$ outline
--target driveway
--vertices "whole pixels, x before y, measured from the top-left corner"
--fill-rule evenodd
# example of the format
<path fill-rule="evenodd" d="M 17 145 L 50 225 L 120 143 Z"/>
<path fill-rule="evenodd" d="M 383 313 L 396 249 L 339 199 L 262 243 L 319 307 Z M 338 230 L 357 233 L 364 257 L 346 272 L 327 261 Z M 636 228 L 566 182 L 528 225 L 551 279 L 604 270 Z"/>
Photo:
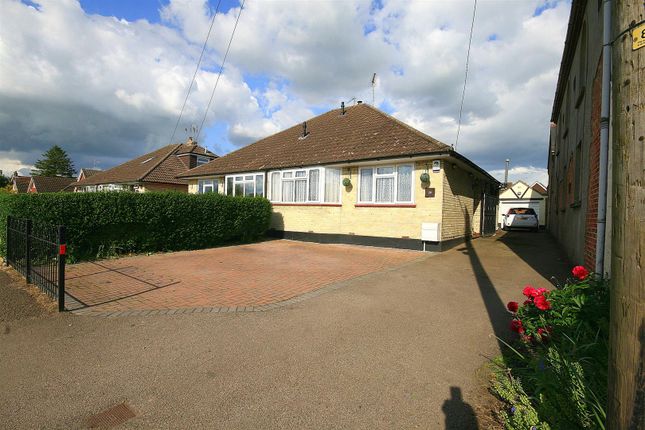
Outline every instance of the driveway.
<path fill-rule="evenodd" d="M 270 309 L 302 295 L 311 296 L 313 292 L 327 285 L 373 272 L 395 267 L 424 257 L 422 253 L 404 250 L 336 245 L 329 245 L 283 240 L 276 240 L 247 245 L 225 247 L 202 250 L 141 256 L 69 265 L 66 274 L 66 290 L 71 299 L 67 305 L 78 313 L 89 313 L 113 316 L 156 313 L 249 311 Z"/>
<path fill-rule="evenodd" d="M 478 370 L 500 350 L 495 335 L 506 336 L 509 318 L 504 309 L 505 301 L 521 299 L 521 288 L 527 283 L 548 288 L 550 275 L 565 276 L 569 266 L 547 234 L 513 232 L 493 238 L 479 239 L 449 251 L 333 283 L 323 294 L 262 312 L 208 313 L 101 318 L 70 314 L 8 322 L 0 333 L 0 380 L 3 386 L 0 408 L 4 428 L 80 428 L 88 424 L 88 418 L 118 404 L 125 403 L 135 414 L 120 428 L 278 428 L 291 429 L 490 428 L 490 399 Z M 294 276 L 289 282 L 296 283 L 304 280 Z"/>

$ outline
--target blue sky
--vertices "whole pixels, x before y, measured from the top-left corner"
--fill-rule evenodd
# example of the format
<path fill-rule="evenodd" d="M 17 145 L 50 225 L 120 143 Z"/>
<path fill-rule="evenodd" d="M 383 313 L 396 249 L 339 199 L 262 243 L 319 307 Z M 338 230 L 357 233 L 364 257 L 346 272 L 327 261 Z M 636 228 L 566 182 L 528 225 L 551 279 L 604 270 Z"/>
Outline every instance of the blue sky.
<path fill-rule="evenodd" d="M 1 0 L 3 13 L 0 18 L 0 60 L 0 169 L 26 171 L 50 145 L 59 144 L 68 150 L 79 168 L 94 164 L 106 168 L 168 143 L 218 1 L 194 0 Z M 449 145 L 455 140 L 473 0 L 436 1 L 416 0 L 247 0 L 223 75 L 213 99 L 200 141 L 221 155 L 354 99 L 372 102 L 371 76 L 377 74 L 374 105 Z M 490 0 L 478 3 L 458 151 L 492 173 L 498 175 L 508 157 L 520 180 L 545 180 L 549 118 L 570 7 L 570 0 Z M 207 50 L 174 141 L 186 139 L 185 128 L 201 122 L 239 6 L 238 0 L 222 0 Z"/>

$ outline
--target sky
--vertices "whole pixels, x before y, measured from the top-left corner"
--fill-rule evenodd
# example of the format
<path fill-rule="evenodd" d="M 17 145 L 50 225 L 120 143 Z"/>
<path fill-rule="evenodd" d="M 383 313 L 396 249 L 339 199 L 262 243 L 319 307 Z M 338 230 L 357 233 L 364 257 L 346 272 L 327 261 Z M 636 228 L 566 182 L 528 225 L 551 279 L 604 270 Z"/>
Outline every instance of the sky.
<path fill-rule="evenodd" d="M 201 122 L 212 93 L 213 98 L 199 142 L 220 156 L 354 99 L 373 104 L 397 118 L 447 144 L 455 144 L 473 6 L 473 0 L 246 0 L 222 76 L 214 93 L 213 88 L 242 0 L 0 0 L 0 167 L 7 176 L 16 169 L 25 175 L 46 149 L 57 143 L 69 153 L 77 167 L 107 168 L 167 144 L 184 141 Z M 478 0 L 461 128 L 456 150 L 502 180 L 505 159 L 511 159 L 510 179 L 548 183 L 546 168 L 550 116 L 570 8 L 570 0 Z M 214 13 L 213 29 L 177 132 L 172 135 Z M 371 77 L 377 74 L 372 101 Z"/>

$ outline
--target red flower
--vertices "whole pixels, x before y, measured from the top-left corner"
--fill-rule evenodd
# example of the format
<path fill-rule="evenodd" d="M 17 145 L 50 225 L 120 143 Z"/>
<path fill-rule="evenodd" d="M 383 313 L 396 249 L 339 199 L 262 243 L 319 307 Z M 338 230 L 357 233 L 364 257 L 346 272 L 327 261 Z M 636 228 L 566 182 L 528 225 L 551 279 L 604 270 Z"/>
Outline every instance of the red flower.
<path fill-rule="evenodd" d="M 522 341 L 526 343 L 533 343 L 534 341 L 534 337 L 531 335 L 522 335 L 521 338 Z"/>
<path fill-rule="evenodd" d="M 522 334 L 524 333 L 524 328 L 522 324 L 521 320 L 516 320 L 516 319 L 511 321 L 510 328 L 513 331 L 517 333 Z"/>
<path fill-rule="evenodd" d="M 543 340 L 545 340 L 547 339 L 549 334 L 550 334 L 548 330 L 544 328 L 538 328 L 537 333 L 539 337 Z"/>
<path fill-rule="evenodd" d="M 526 285 L 524 289 L 523 290 L 523 294 L 527 297 L 535 297 L 536 291 L 531 285 Z"/>
<path fill-rule="evenodd" d="M 583 266 L 575 266 L 572 270 L 572 272 L 573 276 L 579 280 L 584 280 L 589 274 L 588 270 Z"/>
<path fill-rule="evenodd" d="M 523 304 L 524 305 L 529 305 L 533 303 L 532 299 L 528 299 L 524 301 Z"/>
<path fill-rule="evenodd" d="M 534 302 L 536 307 L 541 310 L 545 311 L 551 308 L 551 303 L 547 300 L 545 296 L 541 295 L 536 297 L 535 296 Z"/>
<path fill-rule="evenodd" d="M 517 312 L 519 308 L 519 304 L 518 303 L 514 301 L 510 301 L 507 305 L 507 308 L 510 312 L 515 313 Z"/>
<path fill-rule="evenodd" d="M 549 292 L 550 291 L 544 288 L 538 288 L 536 291 L 536 295 L 533 297 L 536 297 L 540 295 L 548 294 Z"/>

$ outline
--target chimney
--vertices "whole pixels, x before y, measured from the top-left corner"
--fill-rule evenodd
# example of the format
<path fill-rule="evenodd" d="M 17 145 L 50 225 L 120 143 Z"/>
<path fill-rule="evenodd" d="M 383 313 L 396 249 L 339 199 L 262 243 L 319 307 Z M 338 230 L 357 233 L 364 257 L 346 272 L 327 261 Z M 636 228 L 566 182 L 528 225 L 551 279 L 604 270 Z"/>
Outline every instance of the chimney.
<path fill-rule="evenodd" d="M 511 160 L 510 159 L 506 159 L 505 162 L 506 164 L 505 168 L 504 187 L 507 187 L 508 185 L 508 178 L 509 164 Z"/>
<path fill-rule="evenodd" d="M 192 146 L 196 145 L 196 142 L 194 141 L 192 136 L 188 137 L 188 138 L 186 142 L 186 144 Z"/>
<path fill-rule="evenodd" d="M 344 115 L 345 115 L 345 103 L 343 102 L 341 102 L 341 114 Z"/>
<path fill-rule="evenodd" d="M 364 102 L 362 100 L 358 100 L 357 103 L 357 104 L 361 104 Z"/>

